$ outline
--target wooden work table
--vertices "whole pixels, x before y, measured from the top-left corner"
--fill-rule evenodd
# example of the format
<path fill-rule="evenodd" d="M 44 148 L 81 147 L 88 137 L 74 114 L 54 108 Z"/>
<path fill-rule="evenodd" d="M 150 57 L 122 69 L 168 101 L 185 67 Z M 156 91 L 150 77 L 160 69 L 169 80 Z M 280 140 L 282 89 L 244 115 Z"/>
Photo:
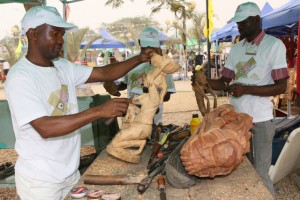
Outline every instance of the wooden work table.
<path fill-rule="evenodd" d="M 273 199 L 272 195 L 264 185 L 246 156 L 245 159 L 237 169 L 227 176 L 211 179 L 207 178 L 198 180 L 200 182 L 188 189 L 178 189 L 171 186 L 167 183 L 166 188 L 167 200 L 208 200 L 212 199 L 221 200 L 266 200 Z M 131 175 L 137 177 L 146 177 L 147 173 L 146 164 L 148 161 L 152 150 L 147 146 L 142 154 L 142 158 L 139 164 L 126 163 L 116 159 L 108 155 L 105 150 L 102 151 L 92 164 L 86 171 L 75 187 L 84 186 L 91 190 L 96 189 L 102 189 L 109 193 L 121 193 L 121 200 L 133 200 L 138 199 L 137 185 L 86 185 L 82 182 L 85 175 Z M 160 200 L 159 192 L 157 188 L 156 177 L 149 187 L 143 195 L 143 200 Z M 73 199 L 69 196 L 64 199 Z"/>

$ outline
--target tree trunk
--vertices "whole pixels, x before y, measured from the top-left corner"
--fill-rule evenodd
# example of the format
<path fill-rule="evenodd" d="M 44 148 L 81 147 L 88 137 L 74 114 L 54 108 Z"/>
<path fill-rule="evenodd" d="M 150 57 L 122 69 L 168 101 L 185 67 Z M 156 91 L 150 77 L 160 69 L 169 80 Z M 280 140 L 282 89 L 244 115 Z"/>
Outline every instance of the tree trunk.
<path fill-rule="evenodd" d="M 32 0 L 29 2 L 33 2 L 30 4 L 24 4 L 26 3 L 23 4 L 26 11 L 27 11 L 32 7 L 40 5 L 42 5 L 41 1 L 39 0 Z"/>

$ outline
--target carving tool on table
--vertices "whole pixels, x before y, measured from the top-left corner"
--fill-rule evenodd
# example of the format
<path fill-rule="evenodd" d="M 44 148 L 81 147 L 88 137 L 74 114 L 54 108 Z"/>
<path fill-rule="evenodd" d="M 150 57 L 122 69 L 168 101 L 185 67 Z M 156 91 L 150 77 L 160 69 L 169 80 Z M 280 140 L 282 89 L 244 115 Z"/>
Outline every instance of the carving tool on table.
<path fill-rule="evenodd" d="M 158 188 L 159 192 L 160 190 L 160 200 L 167 200 L 165 191 L 166 189 L 165 179 L 163 175 L 159 175 L 157 180 Z"/>

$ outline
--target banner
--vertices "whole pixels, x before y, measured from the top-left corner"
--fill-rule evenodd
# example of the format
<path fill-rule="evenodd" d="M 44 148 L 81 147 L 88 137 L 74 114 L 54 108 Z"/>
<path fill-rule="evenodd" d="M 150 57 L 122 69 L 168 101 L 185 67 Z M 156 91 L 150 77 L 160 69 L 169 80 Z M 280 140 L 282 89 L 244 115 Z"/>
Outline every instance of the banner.
<path fill-rule="evenodd" d="M 213 9 L 212 0 L 208 0 L 207 2 L 208 6 L 207 4 L 208 9 L 207 18 L 205 22 L 205 25 L 203 31 L 205 37 L 209 39 L 210 39 L 210 35 L 211 35 L 214 24 L 213 21 L 213 14 L 214 10 Z M 207 19 L 208 21 L 208 26 L 209 24 L 208 28 L 209 27 L 207 30 Z"/>

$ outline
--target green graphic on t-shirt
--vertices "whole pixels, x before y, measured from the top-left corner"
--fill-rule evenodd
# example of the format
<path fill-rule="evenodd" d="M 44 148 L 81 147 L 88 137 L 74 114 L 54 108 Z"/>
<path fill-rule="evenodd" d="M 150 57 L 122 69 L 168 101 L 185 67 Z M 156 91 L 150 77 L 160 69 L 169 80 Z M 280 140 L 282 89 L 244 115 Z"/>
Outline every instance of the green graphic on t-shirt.
<path fill-rule="evenodd" d="M 54 109 L 51 114 L 51 116 L 61 116 L 65 114 L 67 110 L 68 99 L 69 97 L 68 88 L 66 85 L 62 85 L 60 90 L 52 92 L 49 97 L 48 101 L 54 108 Z"/>
<path fill-rule="evenodd" d="M 130 78 L 130 82 L 131 80 L 130 85 L 131 89 L 135 88 L 142 89 L 143 78 L 143 74 L 135 73 L 133 73 Z"/>
<path fill-rule="evenodd" d="M 237 81 L 239 78 L 244 78 L 248 77 L 249 71 L 250 73 L 251 69 L 253 69 L 256 63 L 255 59 L 252 57 L 246 62 L 241 62 L 237 63 L 236 67 L 237 71 L 237 72 L 235 75 Z"/>

